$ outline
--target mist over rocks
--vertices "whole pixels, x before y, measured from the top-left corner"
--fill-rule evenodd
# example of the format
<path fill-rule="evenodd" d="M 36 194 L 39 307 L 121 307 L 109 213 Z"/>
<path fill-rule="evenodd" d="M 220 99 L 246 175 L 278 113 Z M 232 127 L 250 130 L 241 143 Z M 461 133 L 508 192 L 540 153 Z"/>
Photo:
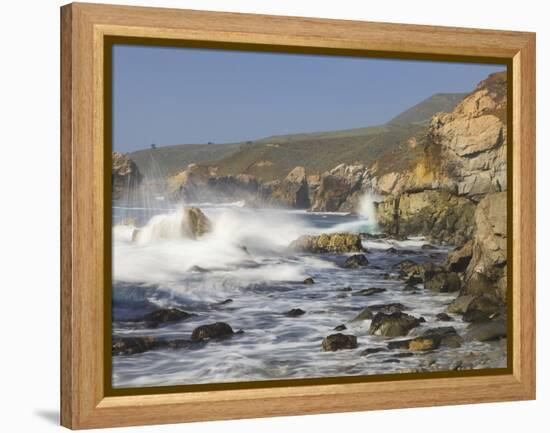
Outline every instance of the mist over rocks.
<path fill-rule="evenodd" d="M 143 179 L 143 177 L 138 167 L 132 159 L 127 155 L 120 152 L 112 152 L 112 199 L 116 200 L 128 197 L 133 191 L 139 187 Z"/>

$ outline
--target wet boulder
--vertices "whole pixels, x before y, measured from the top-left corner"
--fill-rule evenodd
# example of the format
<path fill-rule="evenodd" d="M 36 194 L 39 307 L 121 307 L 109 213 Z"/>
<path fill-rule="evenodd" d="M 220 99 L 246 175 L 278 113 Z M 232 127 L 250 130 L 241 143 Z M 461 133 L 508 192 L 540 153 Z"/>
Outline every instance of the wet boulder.
<path fill-rule="evenodd" d="M 357 337 L 353 335 L 348 335 L 340 333 L 336 333 L 328 336 L 323 339 L 322 343 L 322 347 L 324 351 L 335 351 L 345 349 L 353 349 L 357 348 Z"/>
<path fill-rule="evenodd" d="M 187 231 L 191 238 L 195 239 L 200 237 L 212 230 L 212 224 L 211 222 L 202 211 L 202 210 L 196 207 L 184 207 L 184 213 L 186 217 L 187 223 Z"/>
<path fill-rule="evenodd" d="M 141 353 L 154 349 L 159 345 L 157 341 L 154 337 L 147 336 L 143 337 L 134 337 L 114 338 L 112 342 L 112 356 L 131 355 Z"/>
<path fill-rule="evenodd" d="M 371 287 L 372 288 L 362 289 L 351 294 L 354 296 L 370 296 L 381 293 L 385 292 L 387 289 L 383 288 Z"/>
<path fill-rule="evenodd" d="M 299 308 L 295 308 L 286 312 L 285 315 L 288 317 L 299 317 L 305 314 L 306 312 L 303 310 Z"/>
<path fill-rule="evenodd" d="M 322 234 L 317 236 L 313 235 L 304 235 L 295 240 L 290 244 L 289 248 L 296 252 L 321 253 L 337 253 L 360 252 L 364 252 L 365 250 L 362 245 L 360 234 L 348 233 L 333 233 L 331 234 Z"/>
<path fill-rule="evenodd" d="M 369 263 L 368 259 L 367 258 L 364 254 L 356 254 L 349 257 L 345 260 L 344 267 L 347 268 L 355 268 L 366 267 Z"/>
<path fill-rule="evenodd" d="M 436 320 L 441 321 L 451 321 L 452 319 L 447 313 L 443 312 L 442 313 L 438 313 L 436 316 Z"/>
<path fill-rule="evenodd" d="M 416 327 L 421 323 L 419 319 L 405 313 L 400 312 L 396 312 L 389 314 L 379 312 L 374 317 L 371 323 L 368 333 L 372 335 L 376 335 L 388 337 L 394 337 L 407 335 L 410 330 Z"/>
<path fill-rule="evenodd" d="M 467 310 L 470 303 L 475 299 L 475 295 L 460 295 L 448 305 L 446 309 L 446 313 L 457 314 L 464 314 Z"/>
<path fill-rule="evenodd" d="M 460 290 L 461 284 L 460 278 L 456 272 L 448 272 L 442 271 L 440 272 L 431 272 L 425 275 L 424 285 L 425 289 L 435 292 L 442 293 L 455 292 Z"/>
<path fill-rule="evenodd" d="M 487 296 L 477 296 L 469 303 L 463 316 L 463 320 L 466 322 L 480 322 L 487 321 L 498 315 L 504 307 L 501 303 Z"/>
<path fill-rule="evenodd" d="M 155 328 L 163 324 L 181 321 L 185 320 L 193 316 L 193 315 L 182 310 L 175 308 L 164 308 L 155 310 L 143 316 L 142 320 L 147 327 Z"/>
<path fill-rule="evenodd" d="M 201 341 L 206 341 L 212 339 L 218 339 L 227 338 L 235 333 L 229 324 L 222 322 L 216 322 L 216 323 L 204 325 L 198 327 L 194 329 L 191 336 L 191 340 L 194 342 Z"/>
<path fill-rule="evenodd" d="M 488 341 L 498 340 L 507 337 L 507 324 L 505 320 L 499 319 L 486 322 L 476 323 L 473 324 L 469 327 L 465 337 L 468 340 L 474 340 L 483 342 Z"/>
<path fill-rule="evenodd" d="M 315 282 L 313 278 L 309 277 L 305 279 L 302 283 L 308 285 L 315 284 Z"/>
<path fill-rule="evenodd" d="M 343 324 L 337 326 L 332 330 L 339 331 L 343 331 L 347 329 L 347 327 Z"/>

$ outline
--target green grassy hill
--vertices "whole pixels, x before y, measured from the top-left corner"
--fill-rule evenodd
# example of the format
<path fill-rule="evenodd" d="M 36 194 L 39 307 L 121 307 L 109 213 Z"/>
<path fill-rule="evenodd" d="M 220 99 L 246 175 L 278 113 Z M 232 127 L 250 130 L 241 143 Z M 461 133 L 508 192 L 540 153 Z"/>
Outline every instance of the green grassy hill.
<path fill-rule="evenodd" d="M 418 152 L 405 152 L 399 151 L 408 138 L 415 137 L 421 142 L 432 114 L 441 111 L 451 111 L 465 94 L 436 94 L 405 111 L 384 125 L 350 129 L 274 136 L 246 142 L 226 144 L 192 144 L 167 146 L 137 151 L 129 154 L 138 166 L 141 172 L 147 176 L 162 177 L 172 175 L 184 169 L 190 163 L 217 165 L 219 174 L 230 174 L 247 173 L 266 181 L 283 177 L 298 164 L 304 166 L 309 174 L 314 174 L 328 170 L 341 163 L 361 163 L 368 165 L 379 159 L 397 169 L 415 159 Z"/>

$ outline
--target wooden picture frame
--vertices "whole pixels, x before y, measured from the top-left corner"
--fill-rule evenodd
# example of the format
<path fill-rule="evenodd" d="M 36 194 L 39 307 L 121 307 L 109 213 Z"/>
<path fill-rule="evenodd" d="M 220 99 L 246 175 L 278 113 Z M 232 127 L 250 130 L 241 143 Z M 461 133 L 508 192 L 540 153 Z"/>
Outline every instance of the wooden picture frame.
<path fill-rule="evenodd" d="M 74 429 L 321 413 L 533 399 L 535 395 L 535 33 L 271 16 L 75 3 L 61 8 L 61 305 L 61 425 Z M 512 351 L 510 368 L 505 374 L 418 378 L 407 376 L 399 380 L 389 377 L 372 381 L 216 390 L 135 395 L 110 395 L 105 379 L 105 359 L 111 348 L 105 337 L 105 283 L 107 257 L 104 248 L 111 222 L 105 215 L 104 206 L 111 186 L 106 176 L 111 164 L 104 145 L 107 132 L 104 121 L 111 111 L 104 103 L 105 40 L 115 37 L 134 37 L 175 42 L 222 44 L 273 51 L 326 52 L 414 59 L 464 58 L 472 61 L 478 58 L 499 59 L 510 66 L 512 81 L 512 162 L 510 166 L 513 193 L 511 205 L 512 247 Z"/>

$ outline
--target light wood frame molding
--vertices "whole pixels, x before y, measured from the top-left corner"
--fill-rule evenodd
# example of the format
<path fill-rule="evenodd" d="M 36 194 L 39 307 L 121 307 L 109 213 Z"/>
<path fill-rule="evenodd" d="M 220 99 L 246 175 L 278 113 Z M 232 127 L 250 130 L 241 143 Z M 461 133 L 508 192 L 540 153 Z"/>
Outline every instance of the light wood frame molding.
<path fill-rule="evenodd" d="M 61 424 L 72 429 L 351 411 L 408 407 L 535 399 L 535 33 L 288 17 L 75 3 L 61 7 L 61 195 Z M 106 396 L 104 385 L 104 293 L 103 289 L 105 220 L 103 211 L 105 184 L 103 81 L 103 45 L 105 36 L 126 36 L 293 47 L 378 52 L 421 58 L 431 55 L 488 57 L 506 60 L 513 66 L 513 156 L 512 163 L 513 289 L 513 344 L 512 373 L 503 375 L 378 381 L 374 382 L 124 396 Z"/>

